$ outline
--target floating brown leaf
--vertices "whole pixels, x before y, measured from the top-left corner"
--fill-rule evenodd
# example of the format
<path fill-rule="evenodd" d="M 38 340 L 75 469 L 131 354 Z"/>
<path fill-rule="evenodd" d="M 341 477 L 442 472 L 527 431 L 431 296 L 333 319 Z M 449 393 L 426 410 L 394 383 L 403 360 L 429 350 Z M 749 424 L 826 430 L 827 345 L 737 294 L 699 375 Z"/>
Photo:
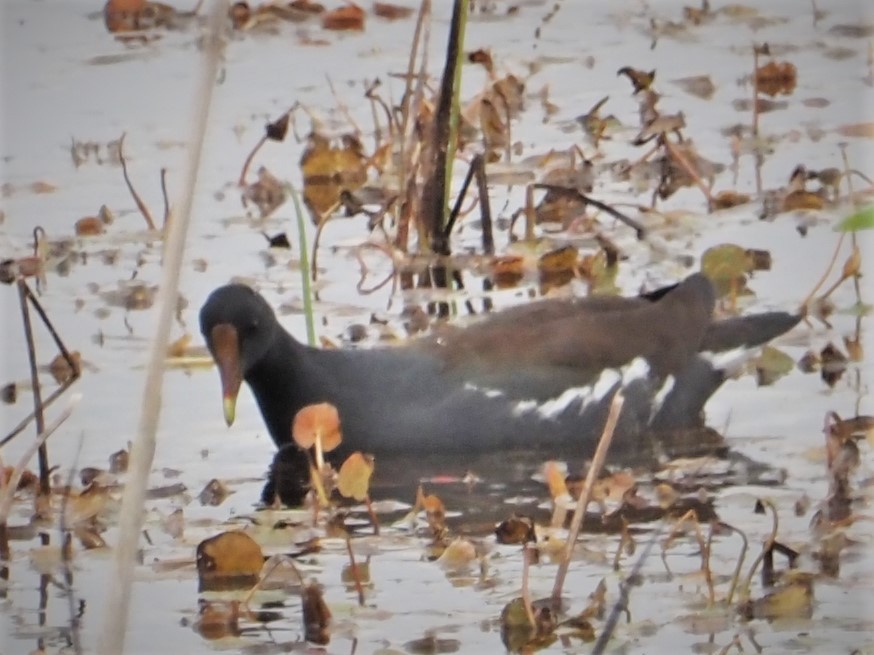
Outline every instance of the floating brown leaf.
<path fill-rule="evenodd" d="M 824 200 L 820 194 L 803 190 L 796 190 L 787 194 L 783 199 L 781 211 L 812 210 L 822 210 L 825 204 Z"/>
<path fill-rule="evenodd" d="M 495 530 L 495 534 L 497 542 L 505 545 L 531 543 L 536 542 L 536 536 L 534 522 L 531 517 L 515 515 L 500 523 Z"/>
<path fill-rule="evenodd" d="M 866 122 L 860 123 L 842 125 L 836 130 L 841 136 L 855 138 L 874 138 L 874 122 Z"/>
<path fill-rule="evenodd" d="M 88 217 L 84 217 L 76 221 L 74 227 L 76 236 L 94 236 L 103 234 L 105 230 L 104 224 L 98 217 L 90 216 Z"/>
<path fill-rule="evenodd" d="M 756 72 L 756 80 L 758 91 L 767 95 L 773 97 L 779 94 L 790 95 L 794 90 L 797 83 L 797 70 L 794 64 L 787 62 L 780 62 L 772 61 L 767 64 L 758 68 Z"/>
<path fill-rule="evenodd" d="M 347 5 L 326 13 L 322 19 L 322 26 L 324 29 L 337 31 L 363 31 L 364 27 L 365 14 L 363 8 L 351 3 Z"/>
<path fill-rule="evenodd" d="M 406 18 L 412 15 L 414 9 L 385 2 L 373 2 L 373 12 L 375 16 L 390 20 L 396 20 Z"/>
<path fill-rule="evenodd" d="M 308 143 L 300 161 L 304 182 L 304 200 L 312 215 L 313 221 L 319 223 L 327 213 L 337 206 L 342 192 L 358 190 L 367 180 L 367 158 L 364 153 L 362 143 L 353 135 L 344 135 L 341 146 L 334 146 L 329 139 L 314 133 L 309 136 Z"/>
<path fill-rule="evenodd" d="M 196 563 L 200 581 L 200 591 L 209 590 L 243 588 L 250 587 L 256 583 L 264 561 L 264 557 L 260 546 L 246 533 L 239 531 L 228 531 L 205 540 L 198 544 L 196 555 Z"/>
<path fill-rule="evenodd" d="M 730 190 L 722 191 L 715 195 L 713 199 L 713 206 L 714 210 L 719 210 L 728 209 L 740 205 L 749 203 L 751 199 L 749 195 Z"/>
<path fill-rule="evenodd" d="M 226 499 L 231 492 L 227 485 L 217 479 L 212 479 L 204 488 L 198 496 L 201 505 L 210 506 L 218 506 Z"/>
<path fill-rule="evenodd" d="M 58 354 L 52 361 L 49 366 L 50 373 L 58 384 L 63 384 L 81 375 L 82 366 L 81 365 L 81 355 L 77 350 L 69 353 L 71 362 L 61 354 Z"/>

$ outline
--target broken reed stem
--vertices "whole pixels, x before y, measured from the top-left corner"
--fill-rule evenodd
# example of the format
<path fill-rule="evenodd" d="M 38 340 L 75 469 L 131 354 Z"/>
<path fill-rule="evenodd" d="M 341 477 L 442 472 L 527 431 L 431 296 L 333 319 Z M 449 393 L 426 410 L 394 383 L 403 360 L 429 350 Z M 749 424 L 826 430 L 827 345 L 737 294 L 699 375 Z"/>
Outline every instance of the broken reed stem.
<path fill-rule="evenodd" d="M 153 231 L 157 229 L 153 219 L 147 207 L 134 188 L 128 174 L 126 162 L 123 152 L 123 146 L 126 133 L 123 132 L 119 140 L 118 148 L 119 158 L 122 169 L 123 177 L 128 189 L 132 196 L 136 204 L 138 209 L 146 221 L 148 229 Z"/>
<path fill-rule="evenodd" d="M 165 358 L 177 305 L 179 281 L 186 239 L 214 87 L 217 79 L 223 44 L 223 26 L 227 11 L 227 2 L 220 0 L 214 3 L 202 44 L 203 66 L 195 98 L 192 133 L 184 183 L 164 241 L 162 274 L 159 290 L 159 312 L 146 373 L 141 413 L 136 436 L 130 452 L 130 468 L 121 506 L 113 573 L 109 578 L 106 593 L 106 605 L 101 635 L 98 640 L 97 651 L 99 655 L 118 655 L 123 653 L 128 620 L 134 573 L 144 512 L 145 493 L 156 446 L 156 437 L 161 407 L 161 396 Z"/>
<path fill-rule="evenodd" d="M 621 390 L 615 393 L 611 402 L 608 416 L 596 450 L 586 476 L 585 484 L 579 496 L 564 550 L 562 560 L 558 568 L 552 594 L 553 601 L 560 602 L 563 586 L 568 570 L 573 549 L 582 525 L 586 509 L 590 500 L 595 481 L 602 468 L 615 431 L 624 401 L 624 397 Z"/>
<path fill-rule="evenodd" d="M 37 433 L 41 434 L 45 431 L 45 427 L 41 389 L 37 365 L 34 339 L 30 315 L 28 307 L 28 292 L 26 284 L 23 278 L 18 278 L 18 288 L 21 312 L 26 340 L 32 389 L 32 394 L 34 407 L 33 414 L 35 418 Z M 38 447 L 40 493 L 47 497 L 50 493 L 49 467 L 47 449 L 43 440 Z"/>
<path fill-rule="evenodd" d="M 27 464 L 34 454 L 45 442 L 69 417 L 81 399 L 81 394 L 73 394 L 68 405 L 57 418 L 46 427 L 29 446 L 20 458 L 0 495 L 0 525 L 5 525 L 13 502 L 15 492 Z"/>
<path fill-rule="evenodd" d="M 531 552 L 528 540 L 522 543 L 523 567 L 521 586 L 521 596 L 527 617 L 532 629 L 536 630 L 537 625 L 530 593 L 530 585 L 529 581 L 530 577 Z"/>

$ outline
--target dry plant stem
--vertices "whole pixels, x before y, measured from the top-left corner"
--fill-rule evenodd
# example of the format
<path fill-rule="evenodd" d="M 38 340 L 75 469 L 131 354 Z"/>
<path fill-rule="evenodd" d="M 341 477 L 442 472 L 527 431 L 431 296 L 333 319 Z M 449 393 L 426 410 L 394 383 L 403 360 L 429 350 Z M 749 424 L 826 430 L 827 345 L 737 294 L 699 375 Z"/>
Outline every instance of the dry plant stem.
<path fill-rule="evenodd" d="M 313 242 L 311 256 L 310 276 L 313 281 L 316 281 L 318 277 L 318 266 L 317 261 L 319 245 L 324 226 L 333 218 L 333 214 L 340 205 L 340 202 L 336 202 L 321 215 L 313 238 Z"/>
<path fill-rule="evenodd" d="M 800 306 L 800 312 L 806 316 L 809 304 L 815 296 L 817 292 L 825 282 L 832 270 L 837 260 L 846 232 L 842 232 L 839 238 L 828 265 L 825 271 L 819 280 L 802 302 Z"/>
<path fill-rule="evenodd" d="M 732 531 L 739 535 L 743 541 L 743 545 L 735 569 L 733 573 L 730 587 L 725 601 L 727 605 L 731 605 L 740 578 L 740 574 L 748 549 L 748 539 L 745 533 L 741 530 L 729 524 L 724 523 L 720 523 L 721 527 Z"/>
<path fill-rule="evenodd" d="M 374 530 L 374 536 L 380 536 L 380 526 L 375 512 L 373 508 L 371 497 L 370 498 L 369 494 L 365 496 L 365 503 L 369 517 L 372 523 Z"/>
<path fill-rule="evenodd" d="M 536 213 L 533 193 L 535 186 L 529 184 L 526 188 L 525 206 L 524 210 L 525 224 L 524 240 L 530 242 L 534 240 L 535 236 Z"/>
<path fill-rule="evenodd" d="M 743 653 L 744 651 L 742 644 L 740 640 L 740 635 L 736 634 L 732 639 L 725 647 L 720 650 L 718 655 L 726 655 L 733 647 L 737 649 L 737 651 Z"/>
<path fill-rule="evenodd" d="M 715 600 L 715 590 L 713 585 L 712 576 L 709 565 L 709 553 L 710 555 L 709 542 L 705 541 L 701 532 L 700 527 L 695 510 L 689 510 L 675 523 L 674 527 L 662 546 L 662 562 L 667 572 L 672 575 L 672 572 L 667 562 L 666 555 L 667 550 L 671 545 L 676 537 L 682 533 L 681 529 L 685 523 L 691 523 L 694 529 L 696 540 L 698 544 L 702 559 L 701 570 L 704 574 L 708 588 L 709 596 L 709 606 L 712 606 Z"/>
<path fill-rule="evenodd" d="M 36 428 L 38 434 L 45 432 L 45 426 L 41 388 L 37 366 L 34 338 L 28 305 L 28 290 L 24 278 L 18 278 L 18 284 L 19 298 L 28 354 Z M 38 452 L 40 493 L 44 495 L 50 494 L 49 466 L 47 450 L 44 441 L 39 445 Z"/>
<path fill-rule="evenodd" d="M 166 181 L 167 173 L 167 168 L 161 168 L 160 173 L 160 180 L 164 206 L 163 225 L 163 229 L 166 230 L 168 221 L 170 216 L 170 207 Z"/>
<path fill-rule="evenodd" d="M 242 607 L 248 608 L 248 604 L 254 595 L 263 585 L 281 563 L 286 563 L 290 564 L 292 569 L 298 578 L 299 584 L 303 587 L 305 582 L 293 559 L 285 555 L 279 555 L 272 563 L 270 568 L 262 574 L 258 581 L 249 591 L 241 602 Z"/>
<path fill-rule="evenodd" d="M 40 403 L 38 409 L 44 410 L 48 407 L 70 387 L 80 376 L 80 372 L 73 359 L 57 332 L 41 304 L 24 279 L 18 279 L 19 293 L 23 291 L 31 305 L 40 318 L 43 324 L 50 334 L 56 346 L 69 366 L 72 374 L 64 383 Z M 0 441 L 0 447 L 4 446 L 27 427 L 31 421 L 36 417 L 37 409 L 30 413 Z"/>
<path fill-rule="evenodd" d="M 605 426 L 586 476 L 585 485 L 579 497 L 569 531 L 561 562 L 558 568 L 551 598 L 556 602 L 560 601 L 563 585 L 566 577 L 575 543 L 581 529 L 586 509 L 589 503 L 594 484 L 602 468 L 615 431 L 624 401 L 624 395 L 618 390 L 613 397 Z"/>
<path fill-rule="evenodd" d="M 758 142 L 759 138 L 759 122 L 758 99 L 759 95 L 758 76 L 758 47 L 753 43 L 753 60 L 754 64 L 753 75 L 752 122 L 751 128 L 753 140 L 753 151 L 756 164 L 755 168 L 756 190 L 757 196 L 761 196 L 763 188 L 761 169 L 761 155 Z"/>
<path fill-rule="evenodd" d="M 361 582 L 359 569 L 356 562 L 351 544 L 351 539 L 347 537 L 346 542 L 347 551 L 350 559 L 350 565 L 353 579 L 358 597 L 359 606 L 363 607 L 365 604 L 365 596 L 363 586 Z"/>
<path fill-rule="evenodd" d="M 523 559 L 523 568 L 521 586 L 521 596 L 527 617 L 532 629 L 536 629 L 536 621 L 533 608 L 530 591 L 529 577 L 529 573 L 531 561 L 531 552 L 528 542 L 524 542 L 522 551 Z"/>
<path fill-rule="evenodd" d="M 147 224 L 148 229 L 153 231 L 157 229 L 152 217 L 147 207 L 135 190 L 129 177 L 125 158 L 123 152 L 123 145 L 126 133 L 122 133 L 118 143 L 118 154 L 125 182 L 136 204 L 138 209 L 143 216 Z"/>
<path fill-rule="evenodd" d="M 567 196 L 575 198 L 604 212 L 635 230 L 636 236 L 639 240 L 645 239 L 647 235 L 647 230 L 642 224 L 619 211 L 613 207 L 595 199 L 572 188 L 563 186 L 539 183 L 535 183 L 532 188 L 545 190 L 563 194 Z"/>
<path fill-rule="evenodd" d="M 685 157 L 685 155 L 672 144 L 666 136 L 663 141 L 667 150 L 675 160 L 687 173 L 701 190 L 707 200 L 709 212 L 712 208 L 713 204 L 713 198 L 710 189 L 691 164 Z"/>
<path fill-rule="evenodd" d="M 109 577 L 106 596 L 107 600 L 103 626 L 97 649 L 98 655 L 116 655 L 123 653 L 139 539 L 143 520 L 145 493 L 156 445 L 156 435 L 160 413 L 164 363 L 177 304 L 179 278 L 208 117 L 223 47 L 223 27 L 227 11 L 227 2 L 220 0 L 214 3 L 203 42 L 203 67 L 195 99 L 192 134 L 184 184 L 166 235 L 156 330 L 148 362 L 140 420 L 130 455 L 130 467 L 122 501 L 114 563 L 115 573 Z"/>
<path fill-rule="evenodd" d="M 246 179 L 248 171 L 255 156 L 260 149 L 266 142 L 268 138 L 266 134 L 262 134 L 261 138 L 258 141 L 246 158 L 242 167 L 238 182 L 238 186 L 243 187 L 246 185 Z"/>
<path fill-rule="evenodd" d="M 846 144 L 839 144 L 841 152 L 844 169 L 844 176 L 847 181 L 848 196 L 851 204 L 854 209 L 859 209 L 856 201 L 852 183 L 852 173 L 855 169 L 851 169 L 846 149 Z M 857 302 L 858 304 L 862 305 L 860 282 L 859 275 L 854 275 L 853 278 Z M 851 242 L 854 249 L 858 249 L 858 237 L 854 230 L 851 234 Z M 868 179 L 864 175 L 861 177 Z"/>
<path fill-rule="evenodd" d="M 483 252 L 488 255 L 492 255 L 495 251 L 493 231 L 493 222 L 491 213 L 487 179 L 485 171 L 485 161 L 482 155 L 478 154 L 474 158 L 471 164 L 476 176 L 480 209 L 482 232 L 482 238 Z"/>
<path fill-rule="evenodd" d="M 81 399 L 81 394 L 74 394 L 68 405 L 57 418 L 46 427 L 29 446 L 20 458 L 0 495 L 0 525 L 5 525 L 13 502 L 15 491 L 28 462 L 49 437 L 67 420 Z"/>
<path fill-rule="evenodd" d="M 763 560 L 766 553 L 772 549 L 777 537 L 779 525 L 778 513 L 772 501 L 761 499 L 758 501 L 771 510 L 773 519 L 771 533 L 764 543 L 761 551 L 752 564 L 740 591 L 740 598 L 743 602 L 749 599 L 750 591 L 752 580 L 756 570 Z"/>

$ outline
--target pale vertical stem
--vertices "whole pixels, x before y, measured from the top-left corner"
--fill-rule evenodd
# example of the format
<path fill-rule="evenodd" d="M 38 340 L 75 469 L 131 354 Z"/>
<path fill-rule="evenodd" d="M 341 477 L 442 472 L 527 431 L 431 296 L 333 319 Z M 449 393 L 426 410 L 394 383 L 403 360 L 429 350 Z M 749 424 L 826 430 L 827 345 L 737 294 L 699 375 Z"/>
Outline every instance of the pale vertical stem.
<path fill-rule="evenodd" d="M 562 590 L 569 566 L 572 552 L 578 535 L 582 526 L 585 511 L 589 503 L 593 486 L 602 468 L 615 431 L 624 401 L 621 390 L 614 394 L 605 426 L 587 474 L 584 487 L 580 494 L 571 524 L 562 559 L 557 572 L 552 594 L 552 598 L 556 601 L 560 600 Z"/>
<path fill-rule="evenodd" d="M 180 272 L 209 111 L 220 63 L 223 39 L 222 31 L 227 9 L 225 0 L 214 3 L 203 45 L 203 67 L 195 100 L 195 112 L 185 180 L 165 237 L 158 320 L 149 358 L 140 419 L 136 438 L 131 449 L 130 468 L 120 511 L 118 544 L 115 550 L 114 573 L 110 578 L 106 593 L 107 605 L 97 651 L 101 655 L 118 655 L 123 654 L 135 565 L 144 512 L 145 492 L 156 446 L 156 434 L 160 415 L 164 362 L 172 324 L 176 311 Z"/>

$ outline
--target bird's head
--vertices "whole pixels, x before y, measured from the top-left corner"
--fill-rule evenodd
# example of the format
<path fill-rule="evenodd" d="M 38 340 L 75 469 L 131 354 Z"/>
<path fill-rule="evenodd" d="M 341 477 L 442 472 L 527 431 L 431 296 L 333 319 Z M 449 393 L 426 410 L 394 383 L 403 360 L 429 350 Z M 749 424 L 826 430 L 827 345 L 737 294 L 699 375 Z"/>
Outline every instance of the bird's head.
<path fill-rule="evenodd" d="M 242 381 L 256 364 L 265 356 L 273 341 L 278 325 L 272 309 L 262 296 L 248 286 L 240 284 L 230 284 L 217 289 L 210 294 L 200 312 L 200 327 L 208 348 L 219 369 L 222 388 L 224 415 L 229 427 L 234 421 L 236 400 Z"/>

